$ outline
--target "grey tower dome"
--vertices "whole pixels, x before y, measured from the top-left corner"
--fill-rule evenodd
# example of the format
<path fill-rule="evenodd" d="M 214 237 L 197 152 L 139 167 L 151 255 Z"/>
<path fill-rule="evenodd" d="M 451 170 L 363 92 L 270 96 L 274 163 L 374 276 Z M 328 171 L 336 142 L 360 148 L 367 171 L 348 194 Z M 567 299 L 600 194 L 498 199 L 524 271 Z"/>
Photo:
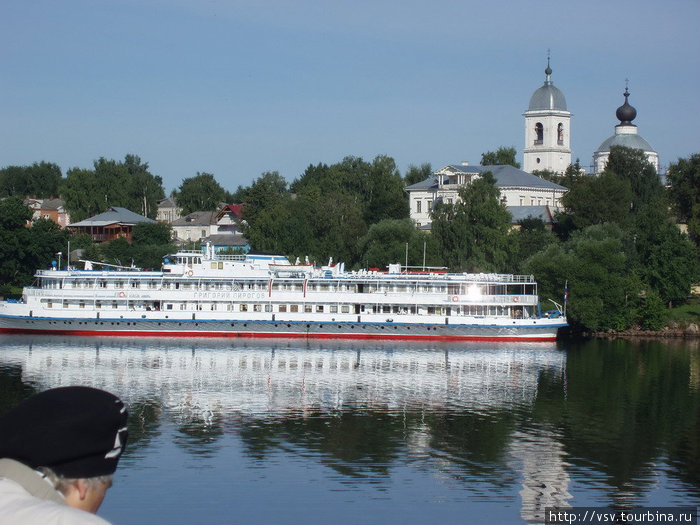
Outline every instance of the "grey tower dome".
<path fill-rule="evenodd" d="M 554 86 L 551 80 L 552 69 L 550 67 L 548 58 L 547 68 L 545 70 L 546 78 L 543 86 L 537 89 L 533 94 L 530 100 L 528 111 L 547 110 L 556 110 L 567 111 L 567 106 L 565 98 L 562 92 Z"/>

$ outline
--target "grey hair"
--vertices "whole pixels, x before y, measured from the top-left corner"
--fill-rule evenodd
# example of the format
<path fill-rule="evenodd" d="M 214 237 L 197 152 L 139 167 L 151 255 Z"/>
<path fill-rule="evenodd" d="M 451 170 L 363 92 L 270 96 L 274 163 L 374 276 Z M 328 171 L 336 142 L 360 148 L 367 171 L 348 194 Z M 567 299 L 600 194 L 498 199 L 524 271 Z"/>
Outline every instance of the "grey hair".
<path fill-rule="evenodd" d="M 37 469 L 42 475 L 42 476 L 50 482 L 56 490 L 66 495 L 70 486 L 74 484 L 79 479 L 84 480 L 91 487 L 97 487 L 106 484 L 111 484 L 113 479 L 113 475 L 106 475 L 87 478 L 68 478 L 55 473 L 50 467 L 40 467 Z"/>

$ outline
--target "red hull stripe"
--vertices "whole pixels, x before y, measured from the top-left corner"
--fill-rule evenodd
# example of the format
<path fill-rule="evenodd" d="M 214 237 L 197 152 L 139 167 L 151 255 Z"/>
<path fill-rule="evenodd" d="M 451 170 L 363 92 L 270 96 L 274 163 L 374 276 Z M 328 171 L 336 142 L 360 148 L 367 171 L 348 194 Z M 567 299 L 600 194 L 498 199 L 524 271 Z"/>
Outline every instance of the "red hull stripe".
<path fill-rule="evenodd" d="M 314 339 L 343 339 L 366 340 L 373 339 L 396 340 L 455 341 L 518 342 L 552 342 L 556 340 L 556 335 L 510 336 L 475 336 L 471 335 L 457 336 L 450 335 L 384 334 L 343 334 L 321 333 L 269 332 L 216 332 L 194 331 L 144 331 L 136 330 L 132 331 L 88 330 L 36 330 L 30 329 L 0 328 L 0 333 L 84 336 L 151 337 L 226 338 L 254 338 L 271 339 L 275 338 Z"/>

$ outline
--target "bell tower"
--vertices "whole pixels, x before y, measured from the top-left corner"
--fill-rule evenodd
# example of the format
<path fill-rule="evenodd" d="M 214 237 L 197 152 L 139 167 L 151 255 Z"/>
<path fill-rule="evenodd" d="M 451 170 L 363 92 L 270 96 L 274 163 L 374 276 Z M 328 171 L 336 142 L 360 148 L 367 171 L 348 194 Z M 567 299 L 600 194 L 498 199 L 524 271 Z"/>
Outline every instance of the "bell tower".
<path fill-rule="evenodd" d="M 523 169 L 527 172 L 538 170 L 549 170 L 556 173 L 563 173 L 571 163 L 570 132 L 571 113 L 567 109 L 566 101 L 562 92 L 554 86 L 551 79 L 552 71 L 548 57 L 545 80 L 544 85 L 535 91 L 531 97 L 528 109 L 523 115 L 525 119 L 525 146 L 523 152 Z"/>

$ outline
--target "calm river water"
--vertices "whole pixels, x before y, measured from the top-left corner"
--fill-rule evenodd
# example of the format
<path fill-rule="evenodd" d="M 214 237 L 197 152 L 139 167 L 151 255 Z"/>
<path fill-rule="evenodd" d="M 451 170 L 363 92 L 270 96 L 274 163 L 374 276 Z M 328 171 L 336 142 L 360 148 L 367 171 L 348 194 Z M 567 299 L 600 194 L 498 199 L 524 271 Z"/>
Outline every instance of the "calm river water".
<path fill-rule="evenodd" d="M 700 349 L 697 341 L 598 341 L 550 344 L 442 344 L 228 340 L 118 339 L 7 336 L 0 338 L 0 413 L 35 391 L 77 383 L 113 391 L 128 403 L 130 410 L 130 441 L 100 514 L 117 525 L 146 524 L 477 524 L 540 523 L 546 506 L 675 506 L 700 504 Z"/>

